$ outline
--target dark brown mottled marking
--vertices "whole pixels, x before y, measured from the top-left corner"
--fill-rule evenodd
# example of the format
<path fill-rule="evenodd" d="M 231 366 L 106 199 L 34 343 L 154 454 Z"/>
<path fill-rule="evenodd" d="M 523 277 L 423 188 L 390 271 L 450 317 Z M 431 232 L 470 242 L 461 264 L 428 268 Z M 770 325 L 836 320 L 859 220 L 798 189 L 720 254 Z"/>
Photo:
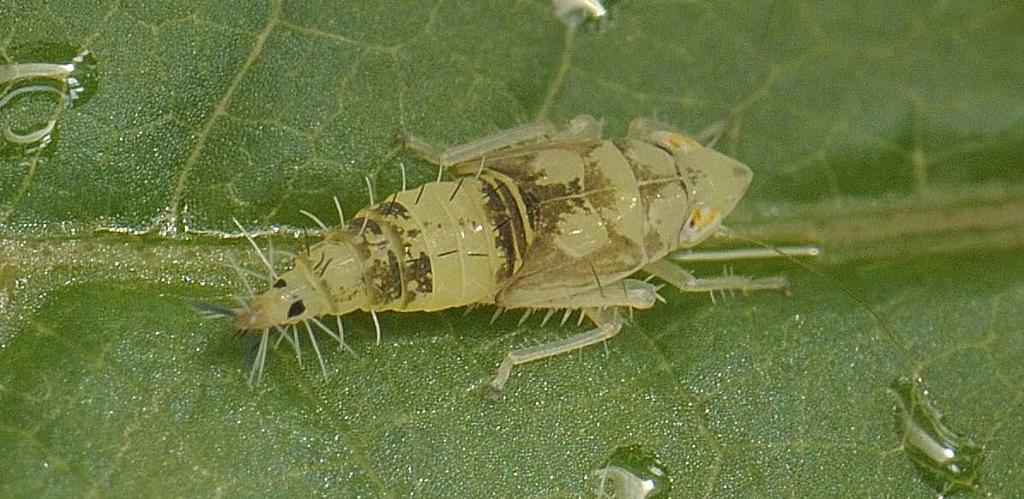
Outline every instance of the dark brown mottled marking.
<path fill-rule="evenodd" d="M 505 261 L 497 270 L 496 277 L 501 278 L 511 276 L 515 270 L 516 262 L 516 251 L 512 229 L 509 224 L 512 214 L 488 179 L 481 179 L 485 196 L 485 206 L 488 212 L 489 220 L 494 226 L 493 230 L 495 234 L 495 247 L 503 253 Z"/>
<path fill-rule="evenodd" d="M 409 219 L 408 209 L 400 203 L 393 201 L 382 204 L 378 210 L 382 217 L 394 216 L 403 219 Z"/>
<path fill-rule="evenodd" d="M 522 215 L 515 197 L 507 185 L 496 178 L 496 187 L 502 203 L 507 209 L 508 215 L 508 219 L 514 238 L 514 249 L 521 255 L 529 243 L 526 234 L 526 229 Z"/>
<path fill-rule="evenodd" d="M 349 223 L 349 228 L 358 233 L 361 230 L 374 235 L 382 235 L 383 233 L 379 225 L 371 219 L 366 219 L 362 217 L 352 219 Z M 364 223 L 365 219 L 365 229 L 363 229 Z"/>
<path fill-rule="evenodd" d="M 535 232 L 546 234 L 557 232 L 557 226 L 563 215 L 578 210 L 589 211 L 587 195 L 583 195 L 583 187 L 580 179 L 576 178 L 566 184 L 555 184 L 543 185 L 518 183 L 518 187 L 521 193 L 521 198 L 526 208 L 530 227 Z"/>
<path fill-rule="evenodd" d="M 381 259 L 374 259 L 364 276 L 364 283 L 372 296 L 376 299 L 375 303 L 386 304 L 402 297 L 403 291 L 401 268 L 397 257 L 393 251 L 387 251 L 387 262 Z"/>
<path fill-rule="evenodd" d="M 421 251 L 418 257 L 406 260 L 405 271 L 407 278 L 407 282 L 415 282 L 417 286 L 414 293 L 407 290 L 405 302 L 409 303 L 416 297 L 416 293 L 421 294 L 429 293 L 433 291 L 433 287 L 432 266 L 430 257 Z"/>
<path fill-rule="evenodd" d="M 612 183 L 602 169 L 596 162 L 590 161 L 584 170 L 584 183 L 588 199 L 596 207 L 601 207 L 614 206 L 617 201 L 618 192 L 612 185 Z"/>

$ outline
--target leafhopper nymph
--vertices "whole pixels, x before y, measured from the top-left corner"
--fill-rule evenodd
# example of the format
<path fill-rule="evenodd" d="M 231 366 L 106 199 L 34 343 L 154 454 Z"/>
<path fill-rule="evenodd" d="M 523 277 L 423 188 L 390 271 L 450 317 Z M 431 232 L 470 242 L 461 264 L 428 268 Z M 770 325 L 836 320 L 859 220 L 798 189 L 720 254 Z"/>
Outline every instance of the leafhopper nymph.
<path fill-rule="evenodd" d="M 672 253 L 696 246 L 720 229 L 722 222 L 745 193 L 753 175 L 747 166 L 663 125 L 640 119 L 632 121 L 627 138 L 603 140 L 599 121 L 580 114 L 562 130 L 545 123 L 522 126 L 442 151 L 415 137 L 405 136 L 405 146 L 456 176 L 398 192 L 358 212 L 349 222 L 327 229 L 322 240 L 295 257 L 292 268 L 279 275 L 264 258 L 274 279 L 270 288 L 238 309 L 220 311 L 232 317 L 239 331 L 263 334 L 250 377 L 261 378 L 270 334 L 276 331 L 298 347 L 300 325 L 306 330 L 322 366 L 323 361 L 312 330 L 315 326 L 339 340 L 340 336 L 322 323 L 321 316 L 339 317 L 356 311 L 378 312 L 436 311 L 449 308 L 478 305 L 552 313 L 578 311 L 594 325 L 590 330 L 554 342 L 508 352 L 490 386 L 501 391 L 514 366 L 606 341 L 622 330 L 622 309 L 647 309 L 659 302 L 658 285 L 631 276 L 642 271 L 683 291 L 786 290 L 789 282 L 782 276 L 755 278 L 731 275 L 699 279 L 672 261 Z M 719 253 L 720 260 L 790 254 L 817 254 L 814 248 L 796 248 L 785 251 L 747 250 Z"/>

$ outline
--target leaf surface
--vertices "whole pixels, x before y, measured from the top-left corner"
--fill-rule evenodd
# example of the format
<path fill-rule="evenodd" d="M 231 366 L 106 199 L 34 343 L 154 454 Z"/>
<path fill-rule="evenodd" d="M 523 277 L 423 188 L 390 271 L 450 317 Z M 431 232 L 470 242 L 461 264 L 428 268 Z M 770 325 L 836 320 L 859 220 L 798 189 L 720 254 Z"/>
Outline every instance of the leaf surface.
<path fill-rule="evenodd" d="M 57 46 L 87 48 L 96 60 L 95 89 L 88 101 L 53 112 L 54 99 L 28 96 L 0 108 L 0 125 L 22 131 L 56 112 L 55 142 L 36 153 L 5 145 L 0 168 L 0 495 L 151 495 L 578 496 L 594 489 L 593 474 L 617 447 L 639 445 L 661 458 L 679 495 L 924 496 L 934 493 L 904 452 L 889 382 L 920 373 L 950 429 L 985 446 L 982 490 L 1005 498 L 1024 494 L 1024 361 L 1024 164 L 1023 8 L 1011 2 L 809 4 L 785 1 L 618 2 L 606 23 L 568 32 L 545 1 L 213 2 L 192 9 L 181 2 L 8 2 L 0 13 L 0 56 L 5 64 L 67 61 Z M 332 221 L 335 195 L 349 214 L 366 204 L 366 176 L 380 197 L 401 187 L 400 164 L 414 186 L 435 177 L 434 167 L 392 146 L 395 134 L 405 129 L 439 144 L 454 144 L 540 118 L 562 123 L 582 112 L 602 117 L 607 136 L 621 136 L 633 116 L 655 117 L 693 132 L 724 122 L 718 149 L 752 166 L 756 180 L 728 223 L 743 237 L 779 244 L 819 244 L 826 256 L 803 264 L 788 260 L 732 264 L 735 274 L 789 274 L 794 295 L 698 296 L 663 290 L 668 303 L 640 313 L 607 345 L 515 369 L 502 400 L 489 399 L 483 390 L 506 351 L 581 331 L 506 316 L 490 324 L 491 310 L 381 315 L 385 341 L 377 347 L 370 318 L 357 313 L 344 319 L 351 355 L 319 338 L 332 374 L 324 381 L 307 340 L 301 366 L 286 343 L 273 352 L 261 388 L 246 386 L 245 348 L 225 321 L 200 319 L 189 305 L 195 299 L 229 305 L 246 288 L 226 264 L 236 255 L 247 269 L 261 270 L 231 219 L 258 233 L 274 232 L 277 248 L 301 249 L 302 208 Z M 698 275 L 720 275 L 721 264 L 692 266 Z"/>

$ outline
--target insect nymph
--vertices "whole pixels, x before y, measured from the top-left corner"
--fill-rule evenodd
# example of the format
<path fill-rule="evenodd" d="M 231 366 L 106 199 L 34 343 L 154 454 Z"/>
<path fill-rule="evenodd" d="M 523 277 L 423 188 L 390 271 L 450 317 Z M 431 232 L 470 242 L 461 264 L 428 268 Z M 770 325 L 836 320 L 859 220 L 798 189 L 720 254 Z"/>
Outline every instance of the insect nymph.
<path fill-rule="evenodd" d="M 326 231 L 323 239 L 295 257 L 293 267 L 276 278 L 269 290 L 253 298 L 245 308 L 230 311 L 239 330 L 264 334 L 252 373 L 262 373 L 269 331 L 276 330 L 298 344 L 297 323 L 305 326 L 316 349 L 310 322 L 336 337 L 317 317 L 355 312 L 434 311 L 455 307 L 489 304 L 505 309 L 543 310 L 547 312 L 580 310 L 595 326 L 588 331 L 551 343 L 509 352 L 490 386 L 501 391 L 514 366 L 605 341 L 618 333 L 622 327 L 621 308 L 651 308 L 659 298 L 656 285 L 630 276 L 642 271 L 684 291 L 787 289 L 785 277 L 755 278 L 732 276 L 699 279 L 666 258 L 674 251 L 693 247 L 714 233 L 745 192 L 753 175 L 745 165 L 667 127 L 644 120 L 633 120 L 627 139 L 602 140 L 599 121 L 584 114 L 573 119 L 563 131 L 544 124 L 522 126 L 440 152 L 415 137 L 406 136 L 406 146 L 455 175 L 455 180 L 433 182 L 399 192 L 358 212 L 352 220 Z"/>

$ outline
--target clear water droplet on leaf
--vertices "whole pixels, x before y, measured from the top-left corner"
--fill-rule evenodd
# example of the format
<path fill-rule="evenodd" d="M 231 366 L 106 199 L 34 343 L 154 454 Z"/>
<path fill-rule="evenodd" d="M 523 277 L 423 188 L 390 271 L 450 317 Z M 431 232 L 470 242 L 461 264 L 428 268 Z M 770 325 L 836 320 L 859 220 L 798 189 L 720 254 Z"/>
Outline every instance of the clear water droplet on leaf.
<path fill-rule="evenodd" d="M 621 499 L 664 498 L 670 495 L 672 483 L 667 469 L 653 452 L 647 450 L 640 445 L 619 446 L 611 454 L 600 469 L 594 472 L 597 482 L 596 495 L 601 498 L 610 497 Z"/>
<path fill-rule="evenodd" d="M 941 412 L 933 406 L 929 398 L 932 394 L 924 386 L 920 376 L 909 377 L 900 377 L 891 384 L 889 391 L 897 402 L 896 422 L 898 431 L 902 433 L 902 449 L 922 475 L 923 479 L 943 495 L 978 489 L 981 464 L 984 460 L 984 447 L 976 444 L 972 439 L 958 435 L 945 426 Z"/>
<path fill-rule="evenodd" d="M 29 154 L 51 147 L 54 142 L 57 122 L 66 110 L 85 103 L 96 91 L 98 80 L 96 76 L 96 60 L 89 51 L 66 44 L 41 43 L 24 45 L 10 49 L 11 62 L 0 66 L 0 131 L 6 144 L 0 150 L 4 153 L 15 152 Z"/>

